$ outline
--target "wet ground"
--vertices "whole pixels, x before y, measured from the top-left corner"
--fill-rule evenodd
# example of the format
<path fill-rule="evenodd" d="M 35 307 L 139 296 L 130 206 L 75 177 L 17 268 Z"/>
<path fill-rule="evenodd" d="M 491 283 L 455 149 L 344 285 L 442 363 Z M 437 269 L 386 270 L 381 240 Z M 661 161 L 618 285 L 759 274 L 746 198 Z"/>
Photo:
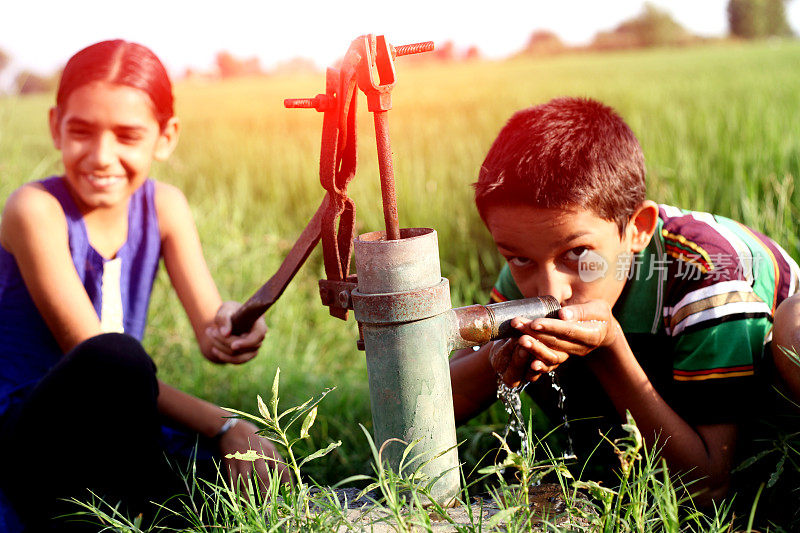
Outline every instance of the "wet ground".
<path fill-rule="evenodd" d="M 447 509 L 447 517 L 431 513 L 431 530 L 442 533 L 468 530 L 487 531 L 487 526 L 493 519 L 497 521 L 498 530 L 503 531 L 505 520 L 495 518 L 502 510 L 489 495 L 474 497 L 469 508 L 463 505 Z M 397 522 L 385 509 L 373 507 L 372 501 L 379 497 L 374 493 L 359 498 L 360 491 L 356 489 L 340 489 L 335 491 L 340 500 L 348 502 L 347 518 L 353 528 L 357 531 L 380 533 L 394 532 L 399 530 Z M 566 512 L 566 504 L 563 499 L 561 487 L 556 484 L 544 484 L 531 488 L 529 493 L 530 503 L 533 518 L 532 531 L 543 530 L 542 519 L 546 520 L 551 524 L 564 527 L 570 519 Z M 417 526 L 410 531 L 425 531 L 427 527 Z M 342 526 L 339 531 L 348 531 L 346 527 Z"/>

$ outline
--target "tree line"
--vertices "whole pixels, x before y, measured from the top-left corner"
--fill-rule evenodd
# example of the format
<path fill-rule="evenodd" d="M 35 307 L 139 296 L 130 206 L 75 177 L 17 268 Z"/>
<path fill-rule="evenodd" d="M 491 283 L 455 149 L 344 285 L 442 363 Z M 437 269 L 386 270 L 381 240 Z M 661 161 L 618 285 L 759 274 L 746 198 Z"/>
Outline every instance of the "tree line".
<path fill-rule="evenodd" d="M 582 50 L 606 50 L 640 48 L 659 46 L 678 46 L 701 42 L 706 39 L 694 35 L 677 22 L 669 12 L 647 2 L 641 12 L 633 18 L 624 21 L 612 30 L 598 32 L 589 45 L 580 47 L 567 47 L 554 32 L 546 30 L 540 30 L 531 34 L 523 54 L 533 54 L 546 55 L 577 49 Z M 786 5 L 792 0 L 729 0 L 727 7 L 729 37 L 741 39 L 757 39 L 773 37 L 795 37 L 786 17 Z"/>

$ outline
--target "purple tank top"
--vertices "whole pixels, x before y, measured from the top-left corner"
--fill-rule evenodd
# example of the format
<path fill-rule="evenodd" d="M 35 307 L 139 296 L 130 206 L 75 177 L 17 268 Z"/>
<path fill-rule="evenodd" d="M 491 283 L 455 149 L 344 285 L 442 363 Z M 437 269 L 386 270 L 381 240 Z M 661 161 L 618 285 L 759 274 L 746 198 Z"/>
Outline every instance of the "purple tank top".
<path fill-rule="evenodd" d="M 14 257 L 0 246 L 0 417 L 44 376 L 62 355 L 61 350 L 35 306 L 25 285 Z M 120 291 L 123 314 L 123 326 L 125 333 L 142 340 L 150 296 L 161 253 L 161 241 L 155 205 L 155 183 L 148 179 L 131 197 L 129 208 L 128 237 L 116 255 L 121 260 Z M 61 177 L 51 177 L 38 182 L 59 201 L 66 217 L 70 250 L 74 266 L 99 317 L 102 304 L 102 281 L 105 259 L 90 245 L 86 228 L 80 212 Z"/>

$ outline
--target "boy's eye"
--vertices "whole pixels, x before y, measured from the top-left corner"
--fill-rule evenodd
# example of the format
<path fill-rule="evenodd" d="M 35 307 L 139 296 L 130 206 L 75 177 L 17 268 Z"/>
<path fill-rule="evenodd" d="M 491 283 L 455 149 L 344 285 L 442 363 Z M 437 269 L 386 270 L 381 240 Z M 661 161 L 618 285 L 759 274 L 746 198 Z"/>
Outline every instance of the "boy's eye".
<path fill-rule="evenodd" d="M 530 259 L 523 257 L 512 257 L 508 259 L 508 262 L 514 266 L 522 267 L 527 265 L 530 264 Z"/>
<path fill-rule="evenodd" d="M 73 137 L 77 137 L 82 138 L 86 137 L 90 135 L 90 131 L 88 129 L 84 128 L 71 128 L 67 130 L 69 135 Z"/>
<path fill-rule="evenodd" d="M 582 247 L 577 247 L 570 250 L 565 254 L 566 259 L 570 261 L 578 261 L 590 250 L 586 247 L 580 246 Z"/>

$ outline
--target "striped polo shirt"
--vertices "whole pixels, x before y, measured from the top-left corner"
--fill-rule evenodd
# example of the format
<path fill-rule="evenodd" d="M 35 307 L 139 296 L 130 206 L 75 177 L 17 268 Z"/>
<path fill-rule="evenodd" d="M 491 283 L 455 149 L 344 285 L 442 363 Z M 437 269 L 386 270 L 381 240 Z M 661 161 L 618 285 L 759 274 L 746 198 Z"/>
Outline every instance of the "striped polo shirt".
<path fill-rule="evenodd" d="M 743 412 L 753 390 L 766 344 L 771 340 L 772 318 L 778 303 L 798 291 L 799 266 L 784 250 L 769 238 L 731 219 L 706 213 L 685 210 L 660 204 L 657 229 L 647 248 L 633 257 L 625 288 L 613 310 L 637 358 L 666 401 L 688 420 L 697 423 L 717 423 L 734 421 Z M 522 298 L 506 264 L 490 294 L 493 302 Z"/>

